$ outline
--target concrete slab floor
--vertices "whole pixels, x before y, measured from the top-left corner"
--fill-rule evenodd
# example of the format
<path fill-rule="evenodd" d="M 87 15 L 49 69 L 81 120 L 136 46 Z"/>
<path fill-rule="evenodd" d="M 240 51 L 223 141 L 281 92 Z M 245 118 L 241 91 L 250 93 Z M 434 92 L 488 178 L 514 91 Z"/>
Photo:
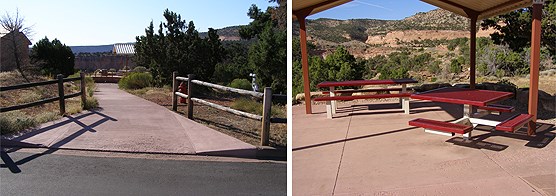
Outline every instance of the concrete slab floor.
<path fill-rule="evenodd" d="M 471 140 L 463 140 L 460 135 L 451 137 L 425 133 L 422 128 L 408 126 L 408 121 L 415 118 L 425 118 L 446 121 L 457 119 L 462 116 L 462 106 L 422 101 L 412 101 L 410 115 L 404 114 L 395 100 L 384 102 L 346 102 L 338 104 L 340 114 L 331 119 L 326 118 L 325 105 L 313 105 L 313 110 L 318 114 L 306 115 L 303 104 L 292 106 L 293 120 L 292 129 L 293 150 L 292 155 L 293 175 L 293 195 L 554 195 L 556 166 L 556 144 L 552 142 L 556 134 L 554 124 L 541 124 L 536 136 L 529 136 L 518 133 L 507 133 L 495 131 L 490 127 L 480 126 L 475 129 Z M 500 119 L 512 114 L 504 114 Z"/>

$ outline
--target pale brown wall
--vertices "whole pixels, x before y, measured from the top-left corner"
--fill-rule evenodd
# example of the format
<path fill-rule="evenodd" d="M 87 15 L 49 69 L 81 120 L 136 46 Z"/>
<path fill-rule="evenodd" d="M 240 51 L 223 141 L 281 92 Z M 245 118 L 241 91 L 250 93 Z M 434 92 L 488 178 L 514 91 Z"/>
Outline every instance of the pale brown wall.
<path fill-rule="evenodd" d="M 91 56 L 80 56 L 76 55 L 75 62 L 75 69 L 85 70 L 89 72 L 99 69 L 108 69 L 113 68 L 117 70 L 123 69 L 125 65 L 126 61 L 125 60 L 125 56 L 115 55 Z M 128 56 L 127 63 L 128 68 L 132 69 L 137 66 L 133 60 L 133 56 Z"/>
<path fill-rule="evenodd" d="M 23 67 L 29 66 L 29 45 L 31 44 L 27 38 L 21 33 L 17 34 L 17 36 L 13 36 L 11 33 L 7 34 L 0 38 L 0 71 L 10 71 L 16 69 L 16 62 L 15 57 L 13 52 L 15 48 L 18 52 L 20 62 Z M 13 39 L 18 43 L 14 49 Z"/>

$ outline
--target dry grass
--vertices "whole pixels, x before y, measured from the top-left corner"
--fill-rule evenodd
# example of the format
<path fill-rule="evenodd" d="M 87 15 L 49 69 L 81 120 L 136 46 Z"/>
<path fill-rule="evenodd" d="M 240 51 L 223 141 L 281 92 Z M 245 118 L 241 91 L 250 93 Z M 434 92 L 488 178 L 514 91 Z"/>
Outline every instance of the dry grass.
<path fill-rule="evenodd" d="M 263 111 L 263 105 L 262 103 L 252 99 L 244 98 L 238 98 L 233 101 L 231 105 L 231 108 L 242 111 L 254 114 L 261 115 L 262 115 Z M 286 116 L 285 111 L 286 111 L 284 106 L 277 105 L 273 105 L 271 108 L 271 116 L 274 117 L 282 118 L 286 118 Z"/>
<path fill-rule="evenodd" d="M 36 127 L 41 124 L 47 122 L 61 118 L 59 114 L 59 106 L 58 102 L 52 102 L 46 104 L 14 111 L 0 113 L 0 135 L 17 132 Z M 0 107 L 4 107 L 33 102 L 48 98 L 58 97 L 57 84 L 41 86 L 7 91 L 0 93 Z M 16 71 L 10 72 L 0 72 L 0 86 L 10 86 L 18 84 L 27 83 Z M 82 111 L 82 104 L 79 97 L 66 99 L 66 113 L 71 115 Z M 76 93 L 80 91 L 79 83 L 71 82 L 66 82 L 64 85 L 64 94 Z M 35 82 L 53 80 L 49 77 L 27 74 L 31 82 Z M 98 102 L 93 97 L 88 97 L 87 102 L 85 104 L 86 108 L 93 108 L 98 106 Z M 87 83 L 88 88 L 91 88 L 94 92 L 94 83 Z"/>
<path fill-rule="evenodd" d="M 195 104 L 193 115 L 195 121 L 203 124 L 211 128 L 251 144 L 256 145 L 260 144 L 261 123 L 258 121 L 242 117 L 223 111 L 199 104 Z M 128 92 L 171 109 L 171 89 L 167 87 L 165 88 L 158 88 L 148 87 L 148 88 L 133 90 L 128 90 Z M 270 140 L 271 146 L 280 147 L 287 147 L 287 128 L 286 124 L 271 124 L 270 135 Z M 243 108 L 249 110 L 247 105 L 254 102 L 242 100 L 228 94 L 215 94 L 202 96 L 205 100 L 229 107 L 234 106 L 234 100 L 240 100 L 238 105 L 246 106 Z M 277 115 L 275 117 L 285 118 L 286 110 L 286 106 L 273 106 L 273 114 Z M 183 115 L 187 115 L 187 105 L 179 103 L 178 112 Z"/>

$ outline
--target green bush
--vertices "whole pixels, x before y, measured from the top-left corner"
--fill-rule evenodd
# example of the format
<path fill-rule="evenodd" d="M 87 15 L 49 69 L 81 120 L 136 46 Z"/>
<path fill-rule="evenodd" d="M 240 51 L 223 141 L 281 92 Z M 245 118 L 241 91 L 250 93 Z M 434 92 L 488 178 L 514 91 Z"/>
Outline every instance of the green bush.
<path fill-rule="evenodd" d="M 92 97 L 95 90 L 96 90 L 96 86 L 93 78 L 88 76 L 86 78 L 85 76 L 85 80 L 86 86 L 87 96 Z"/>
<path fill-rule="evenodd" d="M 381 74 L 379 78 L 380 79 L 393 79 L 408 78 L 409 76 L 409 72 L 408 74 L 409 69 L 413 67 L 414 65 L 413 59 L 411 59 L 410 54 L 409 52 L 394 52 L 394 53 L 389 54 L 387 63 L 383 65 L 380 65 L 377 69 L 380 74 Z"/>
<path fill-rule="evenodd" d="M 97 108 L 98 108 L 99 104 L 97 99 L 93 97 L 87 97 L 87 98 L 84 104 L 83 105 L 83 109 L 87 110 L 91 110 Z"/>
<path fill-rule="evenodd" d="M 134 73 L 136 72 L 128 74 L 121 79 L 120 80 L 118 84 L 119 88 L 126 89 L 139 89 L 151 86 L 153 81 L 153 79 L 150 73 Z"/>
<path fill-rule="evenodd" d="M 135 67 L 132 71 L 132 72 L 143 73 L 148 71 L 147 68 L 146 68 L 142 66 L 139 66 Z"/>
<path fill-rule="evenodd" d="M 454 59 L 451 60 L 450 66 L 449 69 L 450 67 L 450 72 L 452 73 L 456 73 L 456 74 L 461 72 L 462 70 L 462 64 L 461 66 L 463 59 L 461 56 L 460 58 Z"/>
<path fill-rule="evenodd" d="M 248 90 L 252 90 L 251 82 L 250 82 L 246 79 L 234 79 L 229 85 L 229 87 L 241 89 Z"/>
<path fill-rule="evenodd" d="M 374 63 L 368 63 L 361 60 L 357 61 L 354 56 L 349 53 L 344 47 L 338 47 L 335 51 L 324 59 L 319 56 L 312 56 L 309 58 L 309 62 L 310 86 L 311 90 L 317 90 L 316 85 L 325 81 L 341 81 L 362 79 L 365 74 L 370 77 L 370 71 L 365 73 L 366 67 L 372 67 Z M 293 85 L 293 97 L 298 93 L 303 92 L 302 66 L 300 61 L 295 61 L 293 64 L 292 79 Z"/>
<path fill-rule="evenodd" d="M 489 74 L 488 65 L 485 63 L 479 62 L 481 63 L 478 63 L 477 67 L 477 71 L 479 74 L 479 75 L 483 76 L 487 76 Z"/>
<path fill-rule="evenodd" d="M 448 42 L 448 43 L 447 47 L 449 51 L 453 51 L 457 46 L 458 48 L 459 46 L 460 50 L 465 47 L 468 41 L 468 38 L 466 37 L 464 38 L 458 38 L 446 41 Z"/>

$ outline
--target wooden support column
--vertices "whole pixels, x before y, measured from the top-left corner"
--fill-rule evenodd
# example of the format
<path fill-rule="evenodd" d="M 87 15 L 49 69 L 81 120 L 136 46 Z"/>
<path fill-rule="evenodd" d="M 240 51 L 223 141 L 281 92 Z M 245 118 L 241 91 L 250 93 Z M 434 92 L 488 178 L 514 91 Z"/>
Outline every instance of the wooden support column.
<path fill-rule="evenodd" d="M 178 98 L 176 94 L 174 93 L 177 91 L 178 87 L 178 83 L 176 79 L 178 72 L 176 71 L 174 71 L 172 77 L 172 109 L 173 111 L 177 111 L 177 106 L 178 102 L 177 100 Z"/>
<path fill-rule="evenodd" d="M 65 114 L 65 102 L 64 89 L 63 78 L 64 78 L 62 74 L 58 74 L 57 77 L 58 83 L 59 101 L 59 105 L 60 115 L 64 116 Z"/>
<path fill-rule="evenodd" d="M 269 144 L 269 135 L 271 119 L 271 115 L 272 97 L 272 91 L 270 87 L 266 87 L 264 88 L 263 107 L 262 130 L 261 131 L 261 146 L 268 146 Z"/>
<path fill-rule="evenodd" d="M 296 16 L 300 26 L 300 44 L 302 60 L 302 69 L 303 81 L 305 100 L 306 114 L 312 114 L 311 102 L 310 87 L 308 58 L 307 44 L 306 33 L 305 19 L 310 12 L 311 11 L 303 11 L 294 13 Z"/>
<path fill-rule="evenodd" d="M 470 16 L 470 58 L 470 89 L 474 89 L 475 88 L 476 78 L 476 36 L 477 30 L 476 32 L 477 26 L 476 28 L 477 19 L 478 15 L 474 14 Z"/>
<path fill-rule="evenodd" d="M 193 108 L 194 104 L 192 100 L 191 99 L 193 96 L 193 85 L 192 81 L 194 78 L 194 74 L 188 74 L 187 89 L 188 96 L 187 97 L 187 114 L 188 118 L 193 120 Z"/>
<path fill-rule="evenodd" d="M 81 94 L 82 108 L 84 109 L 86 105 L 86 92 L 87 94 L 86 87 L 85 74 L 86 73 L 82 72 L 80 74 L 80 82 Z"/>
<path fill-rule="evenodd" d="M 533 10 L 531 44 L 530 67 L 530 78 L 528 108 L 528 113 L 533 115 L 533 122 L 536 122 L 537 117 L 538 99 L 538 88 L 539 76 L 540 54 L 541 30 L 541 25 L 542 9 L 544 0 L 533 0 Z M 530 133 L 534 130 L 534 123 L 529 123 L 529 127 Z"/>

